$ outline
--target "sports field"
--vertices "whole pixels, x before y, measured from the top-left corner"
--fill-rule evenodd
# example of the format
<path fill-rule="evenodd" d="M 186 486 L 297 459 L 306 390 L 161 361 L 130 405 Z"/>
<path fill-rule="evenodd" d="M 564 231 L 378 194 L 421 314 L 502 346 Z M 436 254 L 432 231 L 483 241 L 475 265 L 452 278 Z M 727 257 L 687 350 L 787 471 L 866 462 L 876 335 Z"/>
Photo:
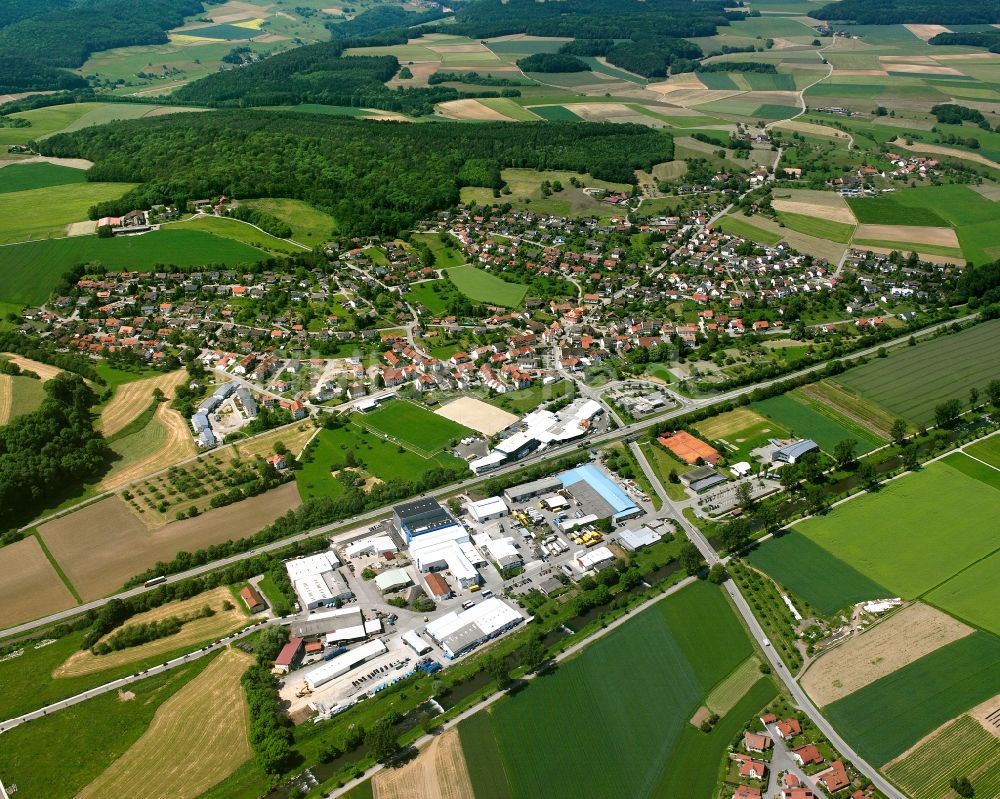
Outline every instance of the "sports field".
<path fill-rule="evenodd" d="M 116 199 L 131 189 L 134 184 L 116 183 L 82 183 L 69 186 L 58 186 L 0 193 L 0 244 L 63 236 L 67 224 L 87 220 L 90 207 L 101 202 Z M 0 276 L 5 274 L 3 267 L 9 248 L 0 248 Z M 4 180 L 0 171 L 0 181 Z"/>
<path fill-rule="evenodd" d="M 0 193 L 18 192 L 71 184 L 87 182 L 84 170 L 45 162 L 26 164 L 12 164 L 2 168 L 0 172 Z"/>
<path fill-rule="evenodd" d="M 710 736 L 687 723 L 711 690 L 742 664 L 752 652 L 751 644 L 720 590 L 706 583 L 696 583 L 639 615 L 526 690 L 495 705 L 488 715 L 489 730 L 482 714 L 459 726 L 474 788 L 488 797 L 585 796 L 668 796 L 709 797 L 714 787 L 719 764 L 735 730 L 774 696 L 774 686 L 761 677 Z"/>
<path fill-rule="evenodd" d="M 375 410 L 357 417 L 356 422 L 378 431 L 417 450 L 426 458 L 449 447 L 450 442 L 476 434 L 471 429 L 406 400 L 397 399 L 382 405 Z"/>
<path fill-rule="evenodd" d="M 954 334 L 944 336 L 893 352 L 885 359 L 878 359 L 847 371 L 832 381 L 857 393 L 918 426 L 933 423 L 935 406 L 948 399 L 959 399 L 965 404 L 970 388 L 974 386 L 981 390 L 1000 373 L 1000 348 L 996 344 L 1000 329 L 1000 320 L 991 320 Z"/>
<path fill-rule="evenodd" d="M 751 407 L 790 430 L 794 436 L 813 439 L 827 454 L 832 454 L 837 444 L 842 440 L 852 438 L 857 441 L 856 453 L 860 455 L 871 451 L 883 443 L 870 432 L 851 420 L 843 417 L 831 408 L 803 394 L 794 392 L 777 396 L 755 403 Z"/>
<path fill-rule="evenodd" d="M 976 796 L 1000 796 L 1000 739 L 989 732 L 971 716 L 963 715 L 930 736 L 902 759 L 885 769 L 886 775 L 915 799 L 946 799 L 955 795 L 949 784 L 953 775 L 973 775 L 971 780 Z"/>
<path fill-rule="evenodd" d="M 62 274 L 78 263 L 99 261 L 109 268 L 126 268 L 142 271 L 150 270 L 157 264 L 187 266 L 221 263 L 232 266 L 242 263 L 254 263 L 267 257 L 266 253 L 235 240 L 198 230 L 170 230 L 166 229 L 137 236 L 103 239 L 93 235 L 38 241 L 0 247 L 0 300 L 35 305 L 44 302 Z M 20 197 L 23 193 L 0 195 L 4 198 Z M 76 219 L 86 218 L 86 207 Z M 124 193 L 124 189 L 118 189 L 114 196 Z M 105 186 L 110 184 L 86 184 Z"/>
<path fill-rule="evenodd" d="M 763 543 L 748 555 L 748 561 L 774 578 L 795 597 L 800 597 L 824 615 L 830 615 L 855 603 L 867 600 L 890 597 L 891 592 L 841 560 L 806 536 L 794 531 Z"/>
<path fill-rule="evenodd" d="M 860 754 L 874 764 L 882 765 L 899 755 L 942 724 L 1000 692 L 1000 670 L 995 667 L 1000 658 L 1000 639 L 987 633 L 976 632 L 933 652 L 916 661 L 825 707 L 823 712 Z"/>
<path fill-rule="evenodd" d="M 459 291 L 474 301 L 514 308 L 520 306 L 527 291 L 527 286 L 515 283 L 509 283 L 489 273 L 470 265 L 449 268 L 445 271 Z"/>

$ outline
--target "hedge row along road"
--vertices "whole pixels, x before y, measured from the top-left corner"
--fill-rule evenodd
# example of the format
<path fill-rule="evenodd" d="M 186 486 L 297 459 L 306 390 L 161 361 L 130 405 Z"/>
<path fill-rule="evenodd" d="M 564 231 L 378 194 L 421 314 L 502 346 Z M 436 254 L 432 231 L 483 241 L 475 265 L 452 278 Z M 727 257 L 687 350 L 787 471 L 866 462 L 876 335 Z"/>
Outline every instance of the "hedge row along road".
<path fill-rule="evenodd" d="M 365 534 L 358 528 L 389 516 L 392 506 L 385 506 L 354 517 L 348 521 L 340 520 L 326 525 L 176 574 L 168 576 L 167 582 L 177 582 L 224 567 L 264 552 L 279 550 L 291 544 L 318 536 L 334 533 L 333 543 L 342 544 Z M 741 387 L 717 396 L 689 401 L 681 407 L 609 432 L 583 442 L 589 448 L 640 435 L 656 423 L 707 407 L 735 399 L 756 390 L 822 370 L 830 361 L 825 361 L 802 370 L 763 382 Z M 433 490 L 427 496 L 443 498 L 468 489 L 495 477 L 522 469 L 534 463 L 557 458 L 578 450 L 580 444 L 569 444 L 543 453 L 544 457 L 529 457 L 493 472 L 487 477 L 477 476 Z M 0 631 L 0 639 L 70 619 L 88 610 L 100 608 L 112 599 L 123 599 L 154 589 L 138 586 L 128 590 Z M 949 320 L 842 357 L 836 360 L 846 362 L 873 355 L 880 349 L 899 344 L 912 336 L 918 338 L 929 336 L 954 324 L 966 322 L 976 318 L 975 313 L 957 319 Z"/>

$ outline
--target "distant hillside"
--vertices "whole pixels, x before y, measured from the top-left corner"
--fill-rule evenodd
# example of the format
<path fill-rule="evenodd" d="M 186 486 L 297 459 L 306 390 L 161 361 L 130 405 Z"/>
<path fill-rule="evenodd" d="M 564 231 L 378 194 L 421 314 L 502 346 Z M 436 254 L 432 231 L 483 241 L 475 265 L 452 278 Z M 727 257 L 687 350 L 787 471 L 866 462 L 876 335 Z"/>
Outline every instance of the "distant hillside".
<path fill-rule="evenodd" d="M 840 0 L 809 12 L 809 16 L 820 20 L 848 21 L 860 24 L 879 25 L 914 23 L 925 24 L 987 24 L 1000 23 L 1000 3 L 977 0 L 953 0 L 943 3 L 938 0 Z"/>

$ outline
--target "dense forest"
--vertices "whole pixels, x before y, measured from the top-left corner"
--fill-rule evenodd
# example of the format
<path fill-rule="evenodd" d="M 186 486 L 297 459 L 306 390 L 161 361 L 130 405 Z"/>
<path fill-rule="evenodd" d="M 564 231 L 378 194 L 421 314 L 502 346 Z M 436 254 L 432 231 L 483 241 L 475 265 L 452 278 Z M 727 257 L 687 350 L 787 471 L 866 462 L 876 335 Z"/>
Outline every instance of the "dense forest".
<path fill-rule="evenodd" d="M 977 0 L 955 0 L 944 4 L 936 0 L 839 0 L 808 12 L 810 17 L 823 20 L 849 21 L 861 24 L 881 25 L 914 23 L 937 24 L 985 24 L 1000 23 L 1000 3 Z"/>
<path fill-rule="evenodd" d="M 369 121 L 287 112 L 224 111 L 134 120 L 56 135 L 36 144 L 44 155 L 85 157 L 96 163 L 88 172 L 89 180 L 143 183 L 121 199 L 91 209 L 95 216 L 163 203 L 184 206 L 188 199 L 223 194 L 241 199 L 257 197 L 291 197 L 305 200 L 332 213 L 344 234 L 395 234 L 430 214 L 458 203 L 466 163 L 479 164 L 474 173 L 494 175 L 503 167 L 572 170 L 615 182 L 635 182 L 634 169 L 648 169 L 674 157 L 670 135 L 638 125 L 520 123 L 514 126 L 503 123 L 468 124 L 445 122 L 425 125 Z"/>
<path fill-rule="evenodd" d="M 101 435 L 94 431 L 90 409 L 98 398 L 80 376 L 62 373 L 44 384 L 45 399 L 38 410 L 17 417 L 0 429 L 0 518 L 6 523 L 15 522 L 29 514 L 43 501 L 62 496 L 67 487 L 96 477 L 105 466 L 112 454 Z"/>
<path fill-rule="evenodd" d="M 91 0 L 73 4 L 19 1 L 13 10 L 0 11 L 0 18 L 18 19 L 0 29 L 0 58 L 7 69 L 14 69 L 12 73 L 0 71 L 0 84 L 11 84 L 22 89 L 62 89 L 85 84 L 80 77 L 70 84 L 68 74 L 53 68 L 75 68 L 81 66 L 93 52 L 122 46 L 164 43 L 168 41 L 165 31 L 183 24 L 185 17 L 203 11 L 202 0 L 150 0 L 134 5 L 114 0 Z"/>
<path fill-rule="evenodd" d="M 17 22 L 44 13 L 72 5 L 78 0 L 5 0 L 0 6 L 0 29 Z"/>
<path fill-rule="evenodd" d="M 443 12 L 435 10 L 420 12 L 409 11 L 399 6 L 385 5 L 377 5 L 347 21 L 339 22 L 331 21 L 324 24 L 331 33 L 332 37 L 342 39 L 366 37 L 392 30 L 402 30 L 438 19 L 444 16 Z"/>
<path fill-rule="evenodd" d="M 537 53 L 517 60 L 517 65 L 523 72 L 554 73 L 563 73 L 591 71 L 591 67 L 579 58 L 573 55 L 560 53 Z"/>
<path fill-rule="evenodd" d="M 218 72 L 180 88 L 172 96 L 175 100 L 219 107 L 255 107 L 312 103 L 330 105 L 378 108 L 417 116 L 431 114 L 436 103 L 472 96 L 448 87 L 390 89 L 384 85 L 400 68 L 395 56 L 342 56 L 342 51 L 353 42 L 333 41 L 293 49 L 248 66 Z M 474 96 L 498 96 L 497 92 L 483 91 Z"/>
<path fill-rule="evenodd" d="M 962 46 L 983 47 L 994 53 L 1000 53 L 1000 30 L 987 31 L 964 33 L 940 33 L 929 40 L 930 45 L 955 45 Z"/>
<path fill-rule="evenodd" d="M 671 73 L 692 71 L 697 65 L 697 60 L 704 55 L 699 46 L 684 39 L 636 33 L 636 38 L 620 41 L 609 39 L 578 39 L 567 43 L 560 48 L 560 53 L 584 56 L 604 56 L 612 64 L 645 77 L 665 77 Z"/>

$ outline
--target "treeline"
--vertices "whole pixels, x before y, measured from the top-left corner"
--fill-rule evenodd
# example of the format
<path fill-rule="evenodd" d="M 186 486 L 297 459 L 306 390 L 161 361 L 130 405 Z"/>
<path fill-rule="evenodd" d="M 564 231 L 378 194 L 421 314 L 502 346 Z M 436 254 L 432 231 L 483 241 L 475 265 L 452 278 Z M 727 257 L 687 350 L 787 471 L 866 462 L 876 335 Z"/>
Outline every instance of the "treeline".
<path fill-rule="evenodd" d="M 94 430 L 90 409 L 98 399 L 81 377 L 62 373 L 43 385 L 45 397 L 39 410 L 16 417 L 0 430 L 0 519 L 4 519 L 4 526 L 14 526 L 18 520 L 30 515 L 45 502 L 64 495 L 68 487 L 96 478 L 106 466 L 112 453 L 100 433 Z"/>
<path fill-rule="evenodd" d="M 443 12 L 436 10 L 421 12 L 408 11 L 399 6 L 387 5 L 377 5 L 349 20 L 341 22 L 329 21 L 324 24 L 330 32 L 333 39 L 341 39 L 367 37 L 397 30 L 403 39 L 400 43 L 405 44 L 408 38 L 406 29 L 418 25 L 428 23 L 445 16 Z"/>
<path fill-rule="evenodd" d="M 935 0 L 840 0 L 807 12 L 810 17 L 823 20 L 849 21 L 867 25 L 887 25 L 913 23 L 936 24 L 990 24 L 1000 22 L 1000 4 L 976 0 L 957 0 L 943 4 Z"/>
<path fill-rule="evenodd" d="M 938 34 L 929 40 L 930 45 L 950 45 L 980 47 L 984 48 L 994 53 L 1000 53 L 1000 31 L 984 31 L 971 33 L 944 33 Z"/>
<path fill-rule="evenodd" d="M 186 623 L 202 618 L 207 618 L 215 615 L 215 611 L 206 604 L 199 611 L 183 616 L 171 616 L 158 620 L 125 626 L 110 636 L 106 641 L 95 644 L 91 648 L 92 653 L 99 656 L 108 654 L 112 652 L 134 647 L 177 634 Z"/>
<path fill-rule="evenodd" d="M 573 55 L 561 53 L 537 53 L 517 60 L 517 65 L 523 72 L 554 73 L 567 73 L 587 71 L 591 71 L 591 67 L 579 58 Z"/>
<path fill-rule="evenodd" d="M 1000 260 L 995 262 L 976 267 L 971 265 L 964 270 L 958 280 L 955 291 L 949 300 L 956 303 L 969 302 L 971 307 L 1000 302 Z"/>
<path fill-rule="evenodd" d="M 71 5 L 61 1 L 54 3 L 18 3 L 13 12 L 0 12 L 17 19 L 0 30 L 0 84 L 13 83 L 19 90 L 42 89 L 63 89 L 86 85 L 85 79 L 59 69 L 80 67 L 93 52 L 124 46 L 168 43 L 166 31 L 184 23 L 184 17 L 202 12 L 202 0 L 148 0 L 140 4 L 124 4 L 117 0 L 92 0 Z"/>
<path fill-rule="evenodd" d="M 693 71 L 704 52 L 698 45 L 683 39 L 637 32 L 632 38 L 626 41 L 618 41 L 611 39 L 579 39 L 567 43 L 560 48 L 561 53 L 589 56 L 603 56 L 613 65 L 645 77 L 665 77 L 669 74 Z"/>
<path fill-rule="evenodd" d="M 491 74 L 482 75 L 474 71 L 462 73 L 452 72 L 436 72 L 429 76 L 428 84 L 435 85 L 447 82 L 459 82 L 465 84 L 505 87 L 513 87 L 537 85 L 534 82 L 504 77 L 498 77 Z"/>
<path fill-rule="evenodd" d="M 248 737 L 259 766 L 268 774 L 279 774 L 287 767 L 293 754 L 291 722 L 287 714 L 282 711 L 281 700 L 277 688 L 277 680 L 265 665 L 258 663 L 249 668 L 243 675 L 241 679 L 248 705 L 250 718 Z"/>
<path fill-rule="evenodd" d="M 775 65 L 771 63 L 747 62 L 716 62 L 709 64 L 700 64 L 696 71 L 705 73 L 718 72 L 737 72 L 750 73 L 777 74 L 778 71 Z"/>
<path fill-rule="evenodd" d="M 44 155 L 84 157 L 97 163 L 88 172 L 88 180 L 143 183 L 119 200 L 99 204 L 91 210 L 96 215 L 115 214 L 160 203 L 184 207 L 189 199 L 222 194 L 244 198 L 280 196 L 305 200 L 333 214 L 345 236 L 372 234 L 391 236 L 459 201 L 459 174 L 470 159 L 478 158 L 495 168 L 561 169 L 591 174 L 599 179 L 632 184 L 636 171 L 673 158 L 672 140 L 667 134 L 637 125 L 523 123 L 513 126 L 502 123 L 413 125 L 281 112 L 224 112 L 133 120 L 56 135 L 37 144 Z"/>
<path fill-rule="evenodd" d="M 52 365 L 64 371 L 72 372 L 101 385 L 105 384 L 104 378 L 99 375 L 92 361 L 78 354 L 58 352 L 53 344 L 47 341 L 11 332 L 0 332 L 0 351 L 15 353 L 29 359 Z M 78 270 L 81 276 L 87 272 L 82 265 Z M 66 276 L 62 279 L 64 285 Z"/>
<path fill-rule="evenodd" d="M 0 29 L 24 19 L 74 4 L 78 0 L 5 0 L 0 6 Z"/>
<path fill-rule="evenodd" d="M 952 103 L 937 104 L 931 108 L 931 112 L 936 118 L 939 123 L 959 125 L 966 121 L 973 122 L 986 131 L 991 129 L 989 123 L 979 110 Z"/>
<path fill-rule="evenodd" d="M 283 220 L 264 211 L 246 206 L 238 206 L 227 210 L 226 215 L 253 225 L 276 237 L 284 239 L 290 238 L 292 234 L 291 226 Z"/>

